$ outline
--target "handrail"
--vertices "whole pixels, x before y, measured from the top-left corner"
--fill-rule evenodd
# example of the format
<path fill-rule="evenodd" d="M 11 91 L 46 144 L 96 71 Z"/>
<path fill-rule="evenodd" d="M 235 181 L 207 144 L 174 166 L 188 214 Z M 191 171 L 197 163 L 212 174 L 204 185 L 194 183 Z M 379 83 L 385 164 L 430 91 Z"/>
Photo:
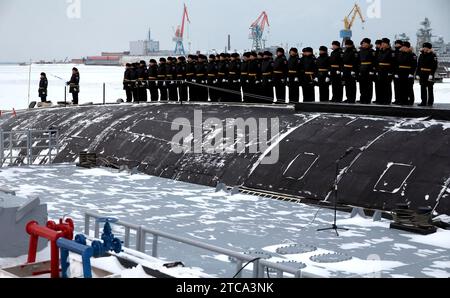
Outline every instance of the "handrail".
<path fill-rule="evenodd" d="M 36 158 L 43 157 L 48 157 L 48 162 L 52 164 L 52 160 L 59 154 L 59 131 L 55 129 L 39 130 L 21 130 L 5 131 L 0 128 L 0 166 L 1 168 L 8 159 L 10 164 L 13 164 L 14 162 L 18 162 L 29 165 L 33 164 Z M 48 141 L 48 145 L 45 146 L 37 144 Z M 47 148 L 48 152 L 44 154 L 40 153 Z"/>
<path fill-rule="evenodd" d="M 237 271 L 240 271 L 244 263 L 254 261 L 253 272 L 253 278 L 263 278 L 266 270 L 270 269 L 275 270 L 277 274 L 277 278 L 282 278 L 285 273 L 292 274 L 296 278 L 320 278 L 321 276 L 297 270 L 291 267 L 284 265 L 275 263 L 260 259 L 255 261 L 253 256 L 243 254 L 235 251 L 194 240 L 168 233 L 133 224 L 120 220 L 114 224 L 125 228 L 125 239 L 124 246 L 129 248 L 131 230 L 136 231 L 136 250 L 145 254 L 147 235 L 150 234 L 153 236 L 152 251 L 152 256 L 156 258 L 158 257 L 159 238 L 163 238 L 194 247 L 228 256 L 237 260 Z M 89 237 L 90 227 L 90 218 L 97 219 L 105 217 L 99 214 L 88 211 L 85 214 L 85 234 Z M 100 228 L 98 223 L 96 222 L 94 231 L 95 235 L 95 238 L 99 238 Z M 242 272 L 237 277 L 242 278 Z"/>

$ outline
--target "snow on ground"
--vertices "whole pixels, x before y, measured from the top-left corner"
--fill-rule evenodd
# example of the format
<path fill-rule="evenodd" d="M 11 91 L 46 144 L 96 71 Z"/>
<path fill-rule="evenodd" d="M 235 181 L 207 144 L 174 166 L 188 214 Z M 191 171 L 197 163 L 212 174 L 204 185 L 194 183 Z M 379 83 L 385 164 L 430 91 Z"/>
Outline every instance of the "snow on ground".
<path fill-rule="evenodd" d="M 132 175 L 104 169 L 81 169 L 71 165 L 59 165 L 48 167 L 32 167 L 0 169 L 0 183 L 6 188 L 16 190 L 19 196 L 37 195 L 48 204 L 50 218 L 56 219 L 68 214 L 75 220 L 78 232 L 82 232 L 84 224 L 84 212 L 88 210 L 154 229 L 163 231 L 240 252 L 266 252 L 270 261 L 299 266 L 295 262 L 302 262 L 307 266 L 303 271 L 329 277 L 354 277 L 358 276 L 393 277 L 441 277 L 450 275 L 450 246 L 450 231 L 439 230 L 435 235 L 419 236 L 389 229 L 389 221 L 374 222 L 369 218 L 358 217 L 350 219 L 348 213 L 339 213 L 338 225 L 351 229 L 338 237 L 332 232 L 316 232 L 317 229 L 329 226 L 333 218 L 333 211 L 320 209 L 317 219 L 313 222 L 317 207 L 280 201 L 241 194 L 232 196 L 224 192 L 217 192 L 212 188 L 184 183 L 145 175 Z M 189 267 L 202 268 L 204 273 L 222 277 L 232 277 L 236 271 L 236 265 L 227 257 L 162 239 L 159 250 L 163 261 L 182 261 Z M 284 255 L 276 253 L 276 248 L 292 245 L 314 246 L 317 250 L 307 253 L 295 253 Z M 329 253 L 342 255 L 351 259 L 336 263 L 319 263 L 310 258 Z M 115 227 L 115 234 L 123 238 L 122 229 Z M 151 248 L 151 236 L 146 247 Z M 250 272 L 246 270 L 246 276 L 250 276 Z"/>
<path fill-rule="evenodd" d="M 48 100 L 55 102 L 64 100 L 64 83 L 70 79 L 72 66 L 76 66 L 80 70 L 81 80 L 80 84 L 81 88 L 80 99 L 80 103 L 92 102 L 97 103 L 101 103 L 103 99 L 102 83 L 106 83 L 106 98 L 107 102 L 115 102 L 117 99 L 125 97 L 122 84 L 124 68 L 115 66 L 92 66 L 65 64 L 45 65 L 33 64 L 31 68 L 31 84 L 30 97 L 31 101 L 38 101 L 38 85 L 41 72 L 46 72 L 49 83 L 48 93 L 49 95 Z M 24 109 L 28 107 L 28 90 L 29 66 L 9 65 L 0 65 L 0 110 Z M 446 79 L 444 83 L 435 85 L 436 103 L 450 103 L 450 80 Z M 420 85 L 415 84 L 416 102 L 420 103 Z M 318 101 L 318 88 L 316 88 L 316 98 Z M 69 101 L 71 97 L 69 93 L 68 97 Z"/>

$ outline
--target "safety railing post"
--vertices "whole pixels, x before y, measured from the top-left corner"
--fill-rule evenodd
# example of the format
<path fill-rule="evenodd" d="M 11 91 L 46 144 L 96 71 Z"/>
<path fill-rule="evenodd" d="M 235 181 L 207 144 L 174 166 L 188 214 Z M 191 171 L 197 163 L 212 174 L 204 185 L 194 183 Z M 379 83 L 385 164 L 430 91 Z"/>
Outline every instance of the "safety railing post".
<path fill-rule="evenodd" d="M 52 164 L 52 131 L 50 130 L 48 131 L 49 139 L 49 145 L 48 143 L 49 149 L 48 156 L 49 160 L 49 164 Z"/>
<path fill-rule="evenodd" d="M 13 132 L 10 132 L 9 137 L 9 144 L 10 160 L 10 166 L 13 165 Z"/>
<path fill-rule="evenodd" d="M 259 278 L 264 278 L 264 273 L 265 275 L 266 270 L 269 270 L 269 268 L 265 266 L 260 264 L 259 266 L 261 267 L 258 269 Z"/>
<path fill-rule="evenodd" d="M 152 256 L 155 258 L 159 257 L 158 256 L 158 244 L 159 236 L 157 235 L 153 235 L 152 250 Z"/>
<path fill-rule="evenodd" d="M 59 155 L 59 130 L 56 130 L 56 137 L 55 141 L 56 149 L 56 155 Z"/>
<path fill-rule="evenodd" d="M 95 231 L 94 238 L 99 239 L 100 233 L 100 225 L 97 219 L 95 222 Z"/>
<path fill-rule="evenodd" d="M 107 104 L 106 103 L 106 85 L 107 84 L 103 83 L 103 105 Z"/>
<path fill-rule="evenodd" d="M 130 227 L 125 226 L 124 245 L 127 248 L 131 247 L 130 246 Z"/>
<path fill-rule="evenodd" d="M 279 270 L 277 270 L 277 278 L 283 278 L 284 276 L 284 275 L 283 271 Z"/>
<path fill-rule="evenodd" d="M 147 235 L 146 231 L 142 228 L 140 230 L 140 237 L 141 241 L 140 243 L 140 247 L 139 251 L 143 253 L 147 252 L 146 251 L 146 235 Z"/>
<path fill-rule="evenodd" d="M 142 227 L 139 227 L 136 231 L 136 249 L 137 251 L 141 251 L 141 246 L 142 238 L 141 240 L 142 232 L 141 234 Z"/>
<path fill-rule="evenodd" d="M 85 235 L 89 236 L 90 232 L 90 217 L 87 213 L 85 216 L 85 221 L 84 230 Z"/>
<path fill-rule="evenodd" d="M 2 129 L 0 129 L 0 168 L 3 167 L 4 159 L 4 133 Z"/>
<path fill-rule="evenodd" d="M 29 130 L 27 132 L 27 149 L 28 165 L 32 165 L 33 163 L 32 146 L 33 142 L 32 137 L 32 132 L 33 131 Z"/>
<path fill-rule="evenodd" d="M 261 260 L 256 260 L 253 264 L 253 278 L 255 279 L 259 278 L 260 261 Z"/>
<path fill-rule="evenodd" d="M 242 273 L 243 261 L 241 260 L 237 260 L 236 271 L 237 272 L 239 272 L 236 277 L 237 278 L 242 278 Z"/>

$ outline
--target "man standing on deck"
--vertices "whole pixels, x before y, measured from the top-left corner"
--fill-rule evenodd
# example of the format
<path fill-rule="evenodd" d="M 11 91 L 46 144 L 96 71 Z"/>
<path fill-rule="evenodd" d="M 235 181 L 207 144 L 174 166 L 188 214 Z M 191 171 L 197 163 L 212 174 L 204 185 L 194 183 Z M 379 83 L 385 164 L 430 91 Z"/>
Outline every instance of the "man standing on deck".
<path fill-rule="evenodd" d="M 197 57 L 193 55 L 189 55 L 186 67 L 186 80 L 188 87 L 189 96 L 189 100 L 192 101 L 196 100 L 197 96 L 197 90 L 195 85 L 191 84 L 196 82 L 196 65 Z"/>
<path fill-rule="evenodd" d="M 241 74 L 240 78 L 241 82 L 243 97 L 243 101 L 248 103 L 249 99 L 248 93 L 249 95 L 249 89 L 249 78 L 248 73 L 250 56 L 250 52 L 245 52 L 243 55 L 243 60 L 241 66 Z"/>
<path fill-rule="evenodd" d="M 319 56 L 316 61 L 317 67 L 317 83 L 319 87 L 320 102 L 329 102 L 329 91 L 330 79 L 329 75 L 330 69 L 330 61 L 328 52 L 328 48 L 322 45 L 319 50 Z"/>
<path fill-rule="evenodd" d="M 207 58 L 205 55 L 201 54 L 199 55 L 198 56 L 198 61 L 196 67 L 196 79 L 197 87 L 196 85 L 197 93 L 197 98 L 193 100 L 203 102 L 208 102 L 208 98 L 207 77 L 208 74 L 207 69 Z"/>
<path fill-rule="evenodd" d="M 378 76 L 375 69 L 374 84 L 375 82 L 375 102 L 377 103 L 381 102 L 381 98 L 382 92 L 380 89 L 380 83 L 378 79 Z M 381 51 L 382 40 L 376 40 L 375 45 L 375 51 L 374 56 L 375 54 L 375 67 L 376 69 L 376 62 Z"/>
<path fill-rule="evenodd" d="M 210 88 L 208 88 L 209 90 L 209 97 L 213 103 L 218 101 L 218 90 L 215 88 L 218 88 L 218 77 L 217 79 L 218 71 L 218 66 L 216 60 L 216 55 L 212 54 L 209 57 L 207 68 L 208 77 L 207 78 L 207 83 Z"/>
<path fill-rule="evenodd" d="M 126 94 L 126 101 L 127 103 L 131 103 L 133 99 L 132 88 L 133 81 L 132 80 L 132 76 L 131 71 L 132 73 L 132 67 L 130 63 L 127 63 L 126 65 L 126 69 L 124 73 L 123 88 L 125 90 Z"/>
<path fill-rule="evenodd" d="M 409 42 L 404 42 L 403 46 L 400 50 L 399 54 L 397 55 L 395 77 L 398 83 L 399 100 L 398 105 L 404 105 L 413 106 L 415 101 L 414 90 L 414 74 L 416 73 L 417 63 L 417 56 L 413 51 Z"/>
<path fill-rule="evenodd" d="M 330 76 L 332 84 L 332 97 L 331 101 L 335 103 L 340 103 L 343 99 L 343 87 L 342 74 L 343 62 L 342 64 L 343 58 L 343 52 L 339 41 L 333 41 L 332 46 L 332 52 L 330 56 L 330 63 L 331 67 Z"/>
<path fill-rule="evenodd" d="M 285 55 L 285 50 L 282 48 L 278 48 L 276 54 L 277 56 L 274 61 L 273 66 L 273 75 L 277 101 L 278 104 L 286 104 L 286 83 L 288 72 L 288 63 L 287 59 Z"/>
<path fill-rule="evenodd" d="M 438 65 L 438 59 L 434 51 L 431 43 L 424 43 L 421 52 L 418 62 L 417 73 L 418 79 L 420 80 L 421 90 L 421 95 L 422 103 L 418 106 L 434 106 L 434 89 L 433 91 L 435 75 Z"/>
<path fill-rule="evenodd" d="M 400 96 L 401 98 L 400 89 L 400 83 L 398 79 L 398 76 L 394 75 L 394 80 L 393 78 L 394 86 L 394 104 L 398 105 L 402 104 L 401 103 Z M 401 40 L 396 40 L 394 45 L 395 61 L 396 63 L 398 60 L 399 56 L 401 52 L 401 48 L 403 47 L 403 41 Z M 394 67 L 397 68 L 397 67 L 394 63 Z"/>
<path fill-rule="evenodd" d="M 360 96 L 360 100 L 361 104 L 371 104 L 373 97 L 373 80 L 374 74 L 375 56 L 375 52 L 372 47 L 371 41 L 368 37 L 362 40 L 360 49 L 359 54 L 360 63 L 359 74 Z"/>
<path fill-rule="evenodd" d="M 229 69 L 228 54 L 222 53 L 221 52 L 219 60 L 217 64 L 218 76 L 217 75 L 218 87 L 222 90 L 218 90 L 216 94 L 217 96 L 217 100 L 221 102 L 225 101 L 230 98 L 230 93 L 228 92 L 229 88 Z"/>
<path fill-rule="evenodd" d="M 148 85 L 150 92 L 151 101 L 156 102 L 160 101 L 159 100 L 159 94 L 157 82 L 158 76 L 158 67 L 157 62 L 155 59 L 151 59 L 149 62 L 148 77 L 148 81 L 149 79 Z"/>
<path fill-rule="evenodd" d="M 313 49 L 311 47 L 303 48 L 303 54 L 299 61 L 299 65 L 303 95 L 303 102 L 315 102 L 315 85 L 318 81 L 317 76 L 317 71 L 316 58 L 313 53 Z"/>
<path fill-rule="evenodd" d="M 233 93 L 229 95 L 232 102 L 242 102 L 241 87 L 240 79 L 241 73 L 241 66 L 240 55 L 237 53 L 233 53 L 231 56 L 229 67 L 229 83 L 230 89 Z"/>
<path fill-rule="evenodd" d="M 69 93 L 71 93 L 73 98 L 72 103 L 74 105 L 78 105 L 79 101 L 79 97 L 80 87 L 79 85 L 80 81 L 80 74 L 77 68 L 74 67 L 72 70 L 72 75 L 70 81 L 67 82 L 67 84 L 70 88 L 69 89 Z"/>
<path fill-rule="evenodd" d="M 258 91 L 260 87 L 261 81 L 261 66 L 258 60 L 258 54 L 255 52 L 251 52 L 248 64 L 248 102 L 254 103 L 259 102 L 262 100 L 256 95 L 258 95 Z"/>
<path fill-rule="evenodd" d="M 343 77 L 345 84 L 346 95 L 347 99 L 346 99 L 345 103 L 354 104 L 356 103 L 357 83 L 356 85 L 357 80 L 357 76 L 359 69 L 359 54 L 355 47 L 353 40 L 346 40 L 345 44 L 346 48 L 343 55 Z"/>
<path fill-rule="evenodd" d="M 176 68 L 177 78 L 177 84 L 179 91 L 179 98 L 181 102 L 187 102 L 188 100 L 188 88 L 186 82 L 186 59 L 184 56 L 180 56 L 177 60 Z"/>
<path fill-rule="evenodd" d="M 265 50 L 263 58 L 264 57 L 263 61 L 261 65 L 262 83 L 262 88 L 263 92 L 262 93 L 264 97 L 267 97 L 267 101 L 264 102 L 266 103 L 270 103 L 270 99 L 272 99 L 273 101 L 274 95 L 273 81 L 274 71 L 273 73 L 274 66 L 273 55 L 270 51 L 266 51 Z"/>
<path fill-rule="evenodd" d="M 395 53 L 392 49 L 388 38 L 384 38 L 382 41 L 381 49 L 377 57 L 376 65 L 377 75 L 379 86 L 379 95 L 377 104 L 388 105 L 392 104 L 392 84 L 393 74 L 395 70 L 394 63 L 395 65 Z"/>
<path fill-rule="evenodd" d="M 163 102 L 168 101 L 168 92 L 166 79 L 167 69 L 167 61 L 166 59 L 162 57 L 159 61 L 158 72 L 158 86 L 160 93 L 160 101 Z"/>
<path fill-rule="evenodd" d="M 147 81 L 148 77 L 147 70 L 146 62 L 144 61 L 140 61 L 139 67 L 136 73 L 137 75 L 137 81 L 138 97 L 137 102 L 147 102 L 148 98 L 147 93 Z"/>
<path fill-rule="evenodd" d="M 39 91 L 38 92 L 40 98 L 42 103 L 46 103 L 47 101 L 47 97 L 48 93 L 47 92 L 48 84 L 48 80 L 45 73 L 43 71 L 40 75 Z"/>
<path fill-rule="evenodd" d="M 167 69 L 166 76 L 167 83 L 168 89 L 168 96 L 170 101 L 178 102 L 178 87 L 176 82 L 177 76 L 176 67 L 176 63 L 177 59 L 174 57 L 169 57 L 166 64 Z"/>
<path fill-rule="evenodd" d="M 289 52 L 288 67 L 287 83 L 289 92 L 289 103 L 298 103 L 300 98 L 300 84 L 299 61 L 299 56 L 297 48 L 291 48 Z"/>

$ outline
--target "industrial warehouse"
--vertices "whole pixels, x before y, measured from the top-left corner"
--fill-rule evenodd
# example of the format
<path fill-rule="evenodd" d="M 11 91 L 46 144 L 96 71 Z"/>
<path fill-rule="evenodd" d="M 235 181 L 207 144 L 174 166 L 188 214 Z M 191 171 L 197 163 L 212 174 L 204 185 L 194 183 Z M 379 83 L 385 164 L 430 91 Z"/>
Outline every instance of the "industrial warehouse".
<path fill-rule="evenodd" d="M 337 24 L 328 24 L 333 33 L 316 39 L 307 35 L 290 39 L 275 30 L 280 23 L 280 9 L 269 4 L 244 13 L 246 28 L 243 38 L 226 26 L 217 40 L 199 41 L 193 38 L 195 22 L 207 22 L 209 9 L 194 3 L 177 3 L 163 6 L 182 19 L 169 38 L 160 38 L 163 26 L 152 20 L 140 20 L 142 26 L 117 42 L 104 43 L 96 56 L 83 55 L 92 48 L 79 45 L 82 50 L 67 49 L 49 60 L 45 54 L 26 62 L 0 64 L 0 237 L 0 281 L 9 278 L 22 281 L 49 279 L 52 284 L 68 279 L 133 279 L 162 280 L 155 287 L 173 295 L 266 294 L 281 295 L 292 290 L 282 282 L 322 279 L 365 279 L 450 278 L 450 97 L 448 27 L 443 26 L 440 12 L 418 11 L 408 24 L 415 29 L 370 29 L 377 24 L 363 0 L 349 5 L 335 4 L 339 11 L 323 12 L 324 16 L 346 16 Z M 94 0 L 79 7 L 68 4 L 68 16 L 81 15 L 60 26 L 71 29 L 75 21 L 87 44 L 91 37 L 83 22 L 92 27 L 89 9 L 99 4 Z M 9 61 L 25 61 L 24 55 L 4 52 Z M 11 0 L 5 17 L 12 18 L 14 5 Z M 115 51 L 128 42 L 129 51 Z M 105 15 L 117 13 L 113 7 L 106 10 Z M 166 19 L 165 28 L 175 21 Z"/>

